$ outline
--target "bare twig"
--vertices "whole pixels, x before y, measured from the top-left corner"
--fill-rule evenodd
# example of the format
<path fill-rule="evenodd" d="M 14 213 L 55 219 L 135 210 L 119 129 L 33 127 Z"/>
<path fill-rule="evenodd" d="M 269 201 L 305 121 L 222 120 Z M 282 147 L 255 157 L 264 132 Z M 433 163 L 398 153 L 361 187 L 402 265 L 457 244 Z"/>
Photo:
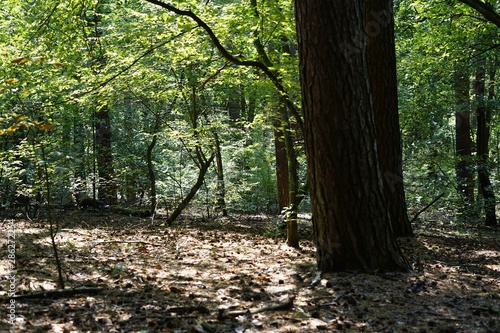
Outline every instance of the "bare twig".
<path fill-rule="evenodd" d="M 411 223 L 415 221 L 421 213 L 422 213 L 429 208 L 437 201 L 442 197 L 446 194 L 445 193 L 441 193 L 440 195 L 436 197 L 433 201 L 424 207 L 424 208 L 417 212 L 413 218 L 410 222 Z"/>
<path fill-rule="evenodd" d="M 284 301 L 280 303 L 262 307 L 250 309 L 242 310 L 237 310 L 225 312 L 221 308 L 219 316 L 224 318 L 229 317 L 234 317 L 247 314 L 254 314 L 271 311 L 282 311 L 289 310 L 293 307 L 293 303 L 295 299 L 295 296 L 291 296 Z"/>
<path fill-rule="evenodd" d="M 66 289 L 62 289 L 43 291 L 33 292 L 12 297 L 17 300 L 22 299 L 57 298 L 76 295 L 79 294 L 96 294 L 102 292 L 103 290 L 102 288 L 92 287 L 79 287 L 81 288 Z"/>
<path fill-rule="evenodd" d="M 156 244 L 148 242 L 142 241 L 125 241 L 117 240 L 114 240 L 110 241 L 103 241 L 97 242 L 92 245 L 90 249 L 91 249 L 99 245 L 106 244 L 120 243 L 127 244 L 141 244 L 154 246 L 158 247 L 165 246 L 162 244 Z"/>

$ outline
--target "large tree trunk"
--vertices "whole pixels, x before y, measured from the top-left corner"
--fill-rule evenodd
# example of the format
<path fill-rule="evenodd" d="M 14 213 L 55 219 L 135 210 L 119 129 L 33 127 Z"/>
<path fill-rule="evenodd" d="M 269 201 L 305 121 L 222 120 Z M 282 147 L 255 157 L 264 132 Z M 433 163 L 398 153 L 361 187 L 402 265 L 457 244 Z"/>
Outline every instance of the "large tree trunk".
<path fill-rule="evenodd" d="M 495 207 L 495 195 L 491 183 L 489 175 L 488 160 L 489 151 L 488 146 L 490 134 L 491 110 L 486 103 L 485 74 L 484 68 L 479 68 L 476 73 L 474 84 L 474 91 L 477 105 L 476 109 L 477 127 L 477 144 L 478 166 L 479 193 L 482 195 L 484 204 L 485 220 L 485 226 L 497 226 Z M 494 83 L 494 72 L 490 77 L 490 81 Z"/>
<path fill-rule="evenodd" d="M 407 270 L 407 264 L 395 240 L 384 196 L 382 179 L 378 159 L 365 44 L 352 45 L 362 32 L 364 25 L 363 1 L 295 0 L 300 59 L 300 68 L 304 117 L 304 130 L 317 252 L 318 268 L 323 271 L 352 270 L 372 271 L 377 270 Z"/>
<path fill-rule="evenodd" d="M 408 217 L 403 180 L 402 161 L 402 148 L 399 119 L 394 31 L 393 0 L 370 0 L 365 2 L 365 21 L 364 30 L 366 34 L 368 67 L 369 71 L 378 151 L 381 171 L 384 182 L 384 193 L 392 223 L 393 230 L 396 236 L 412 236 L 413 232 Z"/>
<path fill-rule="evenodd" d="M 455 113 L 456 153 L 456 167 L 457 188 L 458 194 L 462 202 L 460 204 L 461 215 L 467 212 L 467 207 L 474 203 L 474 186 L 472 152 L 473 143 L 471 137 L 470 111 L 469 104 L 469 87 L 470 89 L 469 75 L 465 69 L 457 66 L 453 77 L 456 109 Z"/>

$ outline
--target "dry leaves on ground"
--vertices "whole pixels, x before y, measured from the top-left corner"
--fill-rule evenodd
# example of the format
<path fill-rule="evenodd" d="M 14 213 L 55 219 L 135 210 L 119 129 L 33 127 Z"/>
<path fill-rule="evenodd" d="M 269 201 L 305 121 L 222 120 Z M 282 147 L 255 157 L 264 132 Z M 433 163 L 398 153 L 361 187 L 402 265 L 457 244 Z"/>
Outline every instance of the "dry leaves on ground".
<path fill-rule="evenodd" d="M 16 294 L 26 296 L 16 301 L 16 324 L 9 324 L 6 310 L 8 289 L 6 240 L 2 239 L 0 270 L 2 277 L 0 293 L 3 311 L 0 324 L 0 332 L 291 332 L 428 332 L 500 332 L 500 243 L 499 232 L 474 229 L 461 234 L 446 226 L 417 226 L 417 239 L 401 240 L 401 246 L 416 270 L 407 274 L 376 272 L 369 274 L 350 272 L 320 275 L 315 269 L 315 251 L 311 237 L 310 220 L 301 220 L 302 241 L 300 250 L 285 247 L 282 237 L 275 237 L 276 218 L 243 216 L 208 221 L 194 216 L 186 217 L 169 229 L 145 220 L 98 212 L 69 212 L 60 217 L 61 229 L 56 238 L 59 248 L 68 289 L 63 292 L 55 293 L 57 279 L 47 225 L 28 221 L 16 221 Z M 2 231 L 8 231 L 4 221 Z"/>

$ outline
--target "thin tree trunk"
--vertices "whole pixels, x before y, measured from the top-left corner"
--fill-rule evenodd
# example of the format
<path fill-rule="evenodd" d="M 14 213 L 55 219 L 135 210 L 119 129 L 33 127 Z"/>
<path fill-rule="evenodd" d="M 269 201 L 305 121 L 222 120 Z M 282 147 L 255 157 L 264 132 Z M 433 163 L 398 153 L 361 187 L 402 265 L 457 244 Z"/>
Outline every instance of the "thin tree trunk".
<path fill-rule="evenodd" d="M 470 82 L 469 81 L 469 76 L 466 70 L 456 66 L 453 78 L 454 86 L 456 111 L 455 112 L 456 153 L 457 160 L 456 165 L 457 190 L 462 202 L 460 208 L 462 215 L 467 211 L 467 207 L 474 203 L 474 184 L 472 158 L 472 149 L 473 143 L 471 137 L 471 133 L 469 95 Z"/>
<path fill-rule="evenodd" d="M 96 109 L 94 112 L 95 130 L 95 151 L 98 176 L 99 191 L 98 195 L 100 199 L 105 201 L 109 204 L 116 204 L 117 198 L 116 187 L 114 181 L 114 172 L 112 150 L 112 145 L 110 111 L 107 102 L 98 98 Z M 101 42 L 102 31 L 98 28 L 104 14 L 101 0 L 96 3 L 95 11 L 100 15 L 94 15 L 87 18 L 89 25 L 92 29 L 88 44 L 91 55 L 94 59 L 95 68 L 93 69 L 96 76 L 107 63 L 105 51 Z M 94 198 L 95 196 L 95 181 L 93 185 Z"/>
<path fill-rule="evenodd" d="M 217 209 L 222 210 L 222 216 L 228 216 L 226 205 L 225 198 L 226 193 L 225 188 L 225 184 L 223 163 L 219 137 L 216 131 L 213 132 L 215 143 L 215 154 L 217 177 Z"/>
<path fill-rule="evenodd" d="M 298 221 L 298 207 L 300 202 L 299 195 L 299 188 L 298 165 L 292 135 L 290 132 L 290 120 L 285 109 L 281 114 L 284 126 L 283 130 L 285 147 L 288 165 L 287 169 L 288 171 L 288 189 L 289 205 L 286 213 L 287 233 L 287 238 L 286 242 L 288 246 L 298 248 L 299 246 Z"/>
<path fill-rule="evenodd" d="M 157 203 L 156 184 L 156 180 L 153 163 L 152 157 L 154 148 L 156 144 L 157 140 L 157 131 L 159 127 L 159 120 L 156 120 L 155 128 L 153 134 L 152 139 L 147 149 L 146 156 L 147 165 L 149 178 L 150 182 L 150 199 L 151 203 L 150 208 L 151 214 L 155 214 Z"/>
<path fill-rule="evenodd" d="M 105 104 L 100 106 L 98 110 L 94 113 L 95 119 L 95 137 L 96 157 L 99 180 L 99 199 L 106 201 L 109 204 L 116 204 L 117 198 L 116 188 L 114 182 L 114 174 L 112 150 L 111 139 L 111 126 L 108 106 Z"/>
<path fill-rule="evenodd" d="M 76 167 L 75 170 L 75 177 L 80 179 L 81 181 L 85 181 L 87 174 L 87 170 L 86 166 L 90 163 L 85 159 L 89 157 L 86 153 L 85 144 L 85 138 L 88 138 L 89 136 L 86 132 L 81 120 L 74 116 L 73 121 L 73 135 L 74 133 L 73 142 L 74 152 L 75 156 L 81 156 L 83 157 Z M 78 185 L 76 189 L 75 188 L 76 193 L 83 192 L 85 187 L 83 183 L 78 180 Z M 94 139 L 92 135 L 92 140 Z"/>
<path fill-rule="evenodd" d="M 280 126 L 277 133 L 276 129 L 274 134 L 281 134 L 283 139 L 287 161 L 287 172 L 286 179 L 289 183 L 285 185 L 279 182 L 285 180 L 284 174 L 278 175 L 282 177 L 278 179 L 278 192 L 288 189 L 288 205 L 279 208 L 288 207 L 285 215 L 287 227 L 287 245 L 293 247 L 299 248 L 298 224 L 297 222 L 299 199 L 298 195 L 299 189 L 298 170 L 298 166 L 295 149 L 294 149 L 292 136 L 290 132 L 290 120 L 288 115 L 288 111 L 287 107 L 281 107 L 278 119 Z M 261 62 L 269 68 L 274 67 L 266 52 L 257 32 L 257 30 L 254 37 L 254 43 Z M 257 0 L 251 0 L 250 3 L 257 18 L 261 17 L 257 7 Z M 280 98 L 280 104 L 285 106 L 287 104 L 282 95 Z M 280 75 L 276 74 L 277 79 L 281 81 Z M 278 168 L 278 157 L 282 157 L 277 155 L 276 156 Z M 275 141 L 282 139 L 275 137 Z M 284 203 L 286 200 L 280 200 Z"/>
<path fill-rule="evenodd" d="M 474 84 L 474 90 L 477 106 L 476 110 L 477 124 L 477 144 L 478 166 L 479 193 L 482 195 L 484 204 L 485 220 L 485 226 L 497 226 L 495 207 L 496 202 L 489 175 L 488 159 L 489 151 L 488 147 L 491 128 L 491 108 L 486 103 L 485 74 L 484 68 L 479 68 L 476 73 Z M 495 76 L 494 71 L 490 74 L 490 85 L 494 80 Z"/>
<path fill-rule="evenodd" d="M 278 199 L 280 212 L 286 207 L 290 206 L 289 188 L 288 171 L 288 164 L 286 150 L 285 139 L 283 129 L 280 119 L 274 120 L 274 136 L 275 150 L 276 172 L 277 179 Z"/>
<path fill-rule="evenodd" d="M 207 172 L 209 167 L 215 156 L 213 153 L 210 158 L 204 161 L 200 160 L 200 168 L 198 177 L 196 182 L 186 196 L 179 204 L 168 218 L 166 221 L 167 225 L 171 226 L 176 219 L 188 205 L 193 198 L 196 194 L 202 185 L 204 180 L 205 175 Z"/>

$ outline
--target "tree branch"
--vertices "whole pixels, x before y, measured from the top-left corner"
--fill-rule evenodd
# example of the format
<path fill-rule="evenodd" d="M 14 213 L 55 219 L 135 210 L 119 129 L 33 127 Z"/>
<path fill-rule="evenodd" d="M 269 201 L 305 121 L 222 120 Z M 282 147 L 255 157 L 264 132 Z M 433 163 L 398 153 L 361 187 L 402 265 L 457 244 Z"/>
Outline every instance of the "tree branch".
<path fill-rule="evenodd" d="M 479 0 L 458 0 L 461 2 L 465 4 L 474 9 L 484 16 L 488 21 L 496 25 L 496 26 L 500 28 L 500 16 L 499 14 L 495 12 L 494 7 L 489 4 L 483 2 Z"/>
<path fill-rule="evenodd" d="M 240 60 L 227 51 L 213 31 L 204 21 L 190 10 L 182 10 L 164 2 L 157 0 L 143 0 L 163 8 L 178 15 L 188 17 L 198 24 L 208 35 L 213 44 L 225 59 L 238 66 L 254 67 L 265 73 L 270 79 L 283 98 L 287 107 L 290 109 L 296 118 L 298 124 L 301 129 L 303 128 L 303 123 L 302 119 L 298 113 L 296 107 L 289 97 L 287 92 L 278 76 L 267 66 L 260 61 L 246 60 Z"/>

